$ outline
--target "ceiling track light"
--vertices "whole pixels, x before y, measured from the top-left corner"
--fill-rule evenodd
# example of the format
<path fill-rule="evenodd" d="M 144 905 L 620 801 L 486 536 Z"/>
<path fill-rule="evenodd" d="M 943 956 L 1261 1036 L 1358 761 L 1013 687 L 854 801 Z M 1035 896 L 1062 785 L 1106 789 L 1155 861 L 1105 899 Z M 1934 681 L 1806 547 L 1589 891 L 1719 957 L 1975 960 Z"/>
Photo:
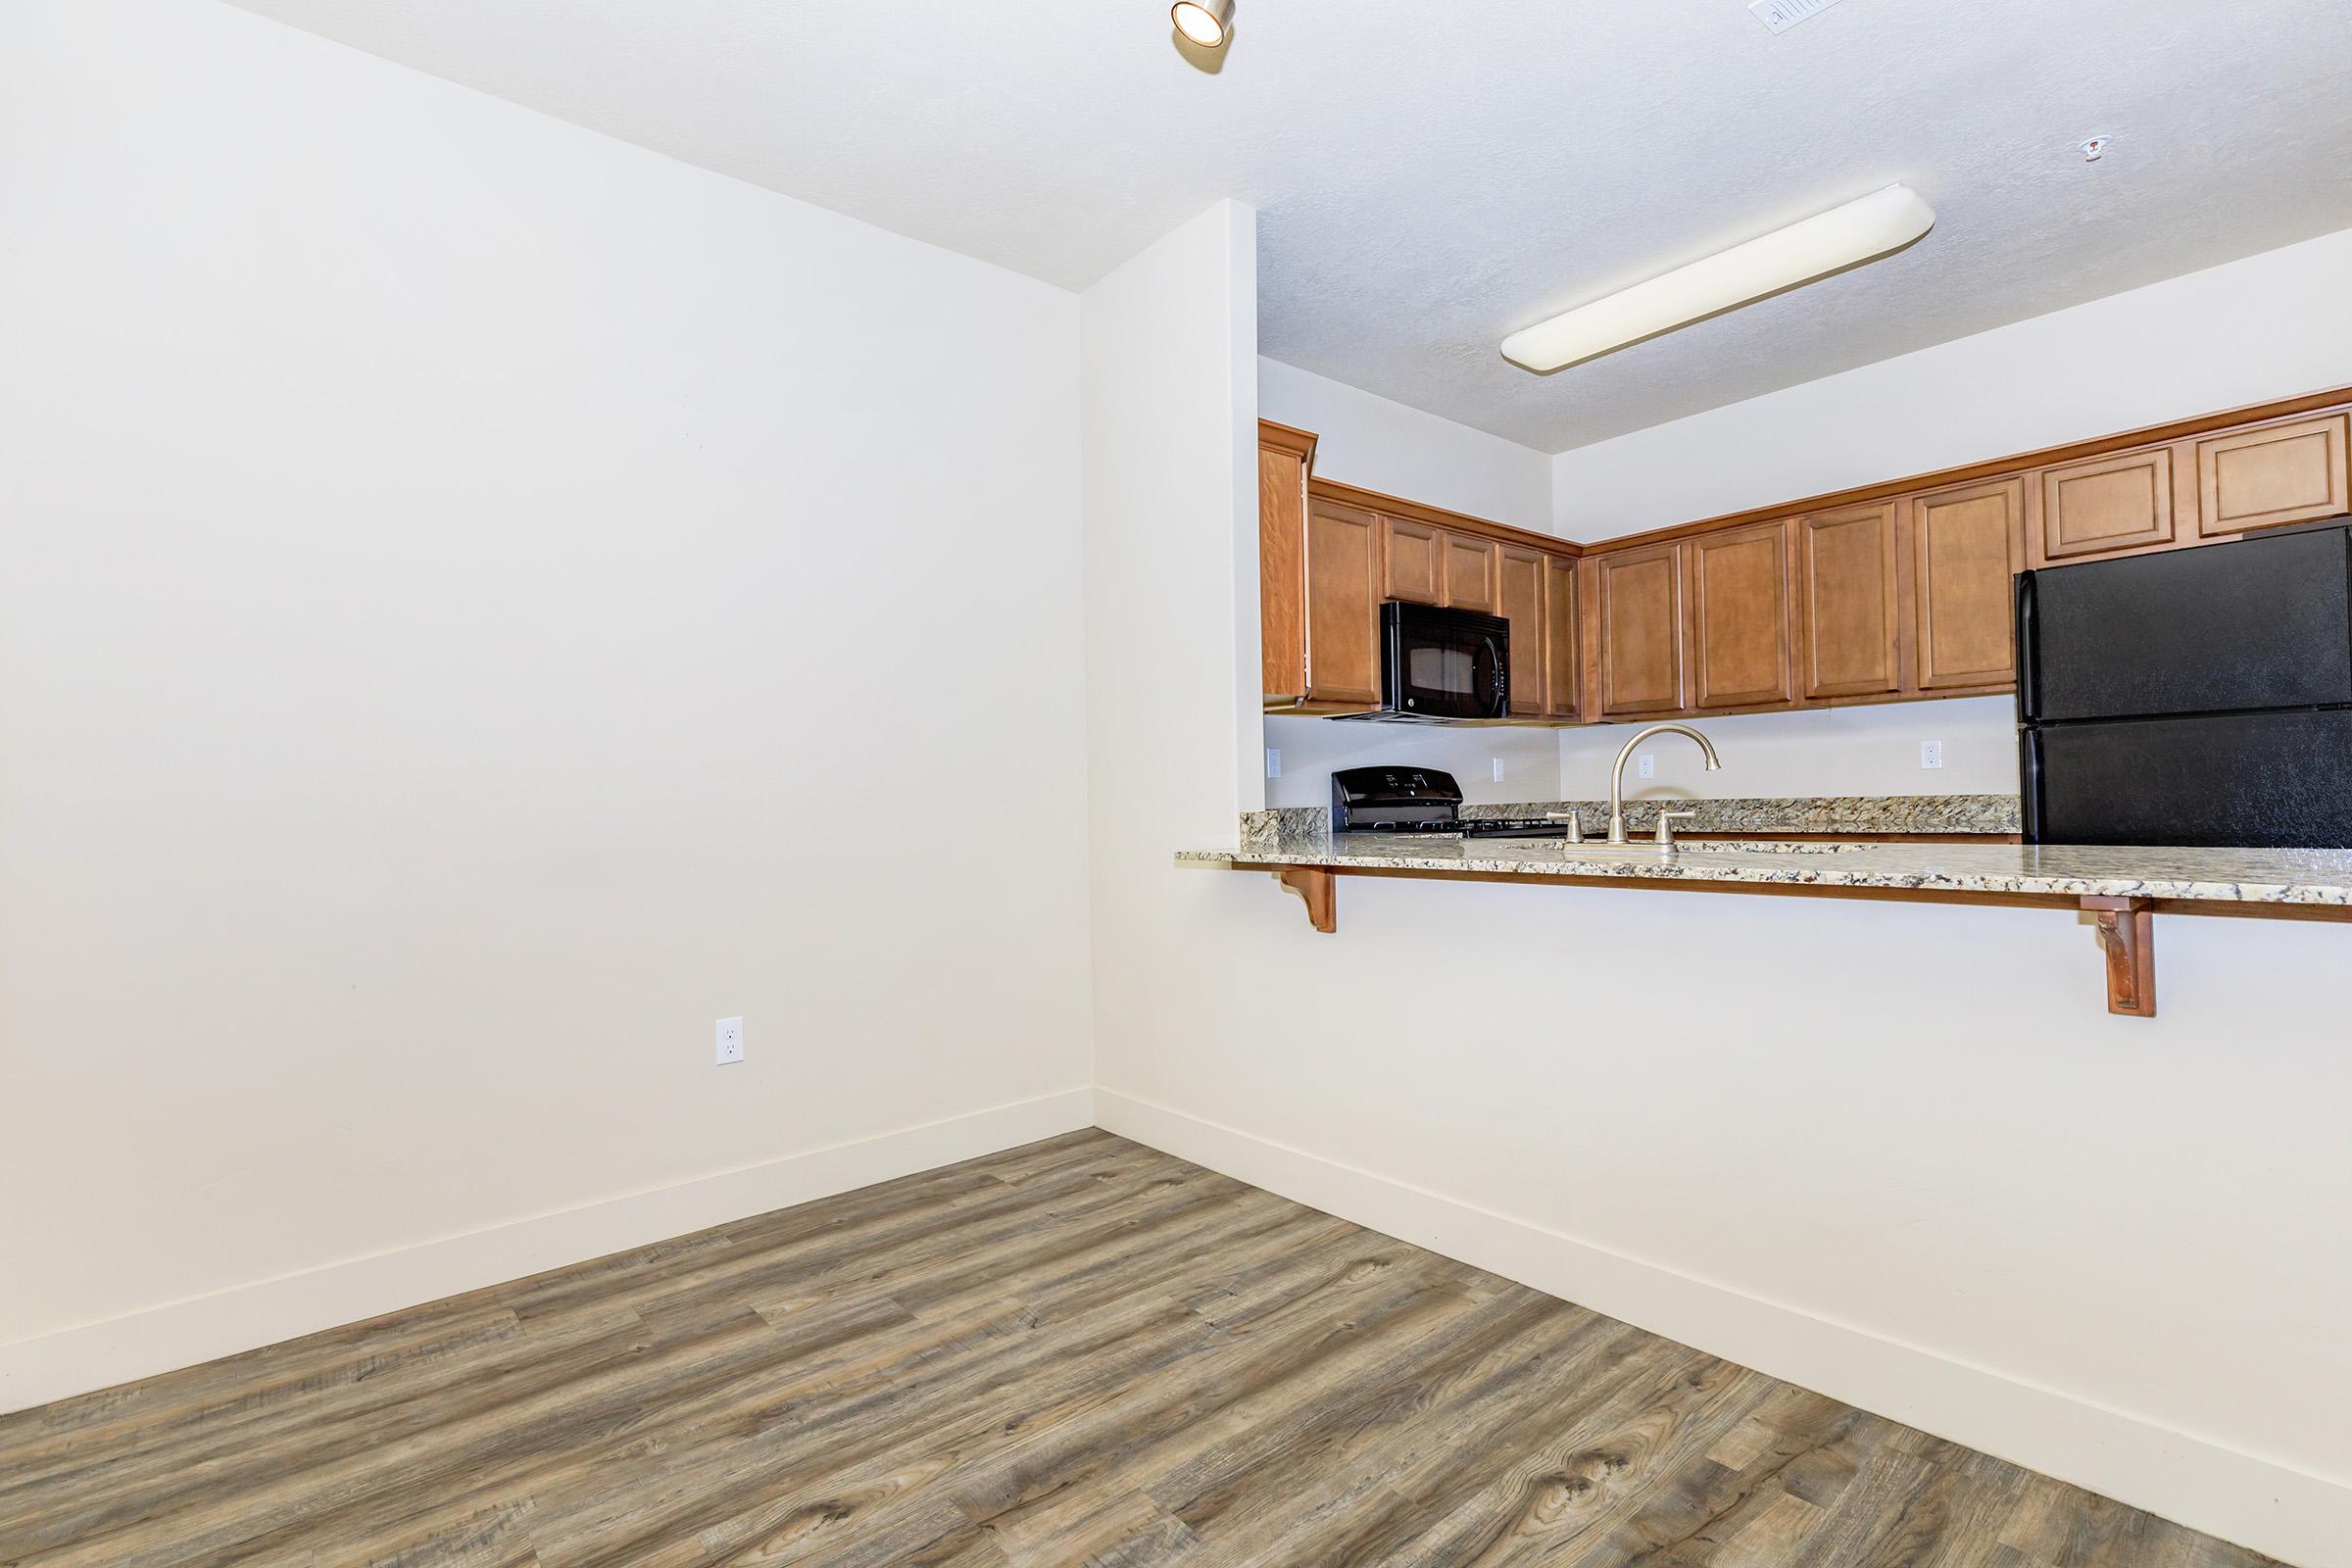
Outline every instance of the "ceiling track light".
<path fill-rule="evenodd" d="M 1504 358 L 1538 373 L 1549 372 L 1896 250 L 1925 235 L 1935 222 L 1934 209 L 1907 186 L 1896 184 L 1509 334 L 1500 345 Z"/>
<path fill-rule="evenodd" d="M 1172 20 L 1178 31 L 1191 43 L 1205 49 L 1220 49 L 1229 39 L 1234 0 L 1177 0 L 1172 9 Z"/>

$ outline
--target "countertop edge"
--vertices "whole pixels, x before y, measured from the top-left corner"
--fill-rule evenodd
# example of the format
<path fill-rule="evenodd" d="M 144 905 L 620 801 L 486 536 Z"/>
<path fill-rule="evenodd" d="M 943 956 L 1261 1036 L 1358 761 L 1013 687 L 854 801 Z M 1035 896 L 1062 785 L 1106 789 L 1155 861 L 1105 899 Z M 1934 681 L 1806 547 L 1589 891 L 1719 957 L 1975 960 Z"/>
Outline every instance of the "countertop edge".
<path fill-rule="evenodd" d="M 2352 906 L 2352 882 L 2211 881 L 2120 865 L 2113 874 L 2062 874 L 1961 864 L 1921 867 L 1733 862 L 1723 858 L 1732 851 L 1669 862 L 1576 859 L 1559 846 L 1540 855 L 1438 857 L 1317 848 L 1180 850 L 1177 861 L 1247 866 L 1317 866 L 1338 870 L 1421 872 L 1463 877 L 1550 877 L 1667 884 L 1692 882 L 2087 897 L 2117 897 L 2207 903 Z M 2160 856 L 2168 852 L 2059 846 L 1894 846 L 1885 847 L 1905 853 L 1963 851 L 1965 855 L 2060 853 L 2103 857 Z"/>

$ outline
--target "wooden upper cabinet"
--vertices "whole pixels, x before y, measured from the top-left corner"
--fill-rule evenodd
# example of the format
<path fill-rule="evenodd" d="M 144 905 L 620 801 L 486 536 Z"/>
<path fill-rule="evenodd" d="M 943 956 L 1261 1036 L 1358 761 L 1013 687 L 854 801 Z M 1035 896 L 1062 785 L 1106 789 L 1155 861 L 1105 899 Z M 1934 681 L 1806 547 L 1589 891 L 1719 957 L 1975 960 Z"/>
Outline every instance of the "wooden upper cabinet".
<path fill-rule="evenodd" d="M 1546 711 L 1544 601 L 1546 558 L 1543 553 L 1519 546 L 1505 546 L 1498 549 L 1497 587 L 1498 613 L 1509 622 L 1509 714 L 1541 717 Z"/>
<path fill-rule="evenodd" d="M 1262 691 L 1268 705 L 1291 705 L 1303 699 L 1306 691 L 1306 532 L 1307 481 L 1316 439 L 1312 434 L 1261 420 L 1258 451 Z"/>
<path fill-rule="evenodd" d="M 2014 576 L 2024 565 L 2025 480 L 2012 478 L 1956 487 L 1910 498 L 1915 608 L 1914 688 L 1923 692 L 2013 685 L 2015 677 L 2014 629 Z"/>
<path fill-rule="evenodd" d="M 1690 707 L 1702 710 L 1760 706 L 1793 701 L 1789 599 L 1788 526 L 1783 522 L 1768 522 L 1732 528 L 1690 540 L 1687 549 L 1690 682 Z"/>
<path fill-rule="evenodd" d="M 1382 696 L 1381 605 L 1391 600 L 1502 615 L 1512 627 L 1510 717 L 1531 721 L 1576 715 L 1575 556 L 1553 554 L 1528 532 L 1315 478 L 1304 481 L 1298 567 L 1291 567 L 1275 521 L 1286 510 L 1297 464 L 1311 465 L 1311 445 L 1294 459 L 1282 446 L 1284 427 L 1261 421 L 1261 554 L 1265 572 L 1280 582 L 1298 577 L 1303 662 L 1302 697 L 1284 697 L 1269 683 L 1267 708 L 1299 707 L 1318 713 L 1376 708 Z M 1270 641 L 1290 637 L 1283 627 L 1284 595 L 1267 590 L 1263 607 Z M 1269 682 L 1289 662 L 1269 648 L 1266 661 Z M 1551 676 L 1555 661 L 1568 665 L 1564 680 Z M 1554 574 L 1567 580 L 1554 600 Z"/>
<path fill-rule="evenodd" d="M 1596 716 L 1605 719 L 1673 711 L 1683 707 L 1683 548 L 1674 542 L 1592 556 L 1592 607 L 1596 621 L 1594 644 Z"/>
<path fill-rule="evenodd" d="M 1443 535 L 1442 552 L 1445 593 L 1442 603 L 1447 607 L 1498 614 L 1498 546 L 1492 541 L 1448 531 Z"/>
<path fill-rule="evenodd" d="M 2167 545 L 2174 540 L 2175 451 L 2168 445 L 2109 455 L 2047 468 L 2040 473 L 2039 559 L 2050 564 L 2073 558 Z"/>
<path fill-rule="evenodd" d="M 1592 551 L 1547 536 L 1312 475 L 1314 436 L 1262 420 L 1259 435 L 1261 596 L 1265 705 L 1328 712 L 1374 709 L 1381 699 L 1380 604 L 1390 599 L 1501 615 L 1512 627 L 1509 717 L 1518 722 L 1603 721 L 1994 692 L 2015 686 L 2014 577 L 2029 566 L 2198 546 L 2212 540 L 2352 514 L 2352 389 L 2337 389 L 1657 530 Z"/>
<path fill-rule="evenodd" d="M 1412 520 L 1383 515 L 1379 520 L 1382 543 L 1382 598 L 1433 605 L 1445 603 L 1445 531 L 1432 525 Z"/>
<path fill-rule="evenodd" d="M 1381 697 L 1378 617 L 1382 519 L 1369 513 L 1320 500 L 1309 500 L 1306 533 L 1307 674 L 1305 698 L 1311 704 L 1375 706 Z"/>
<path fill-rule="evenodd" d="M 1578 712 L 1579 624 L 1577 617 L 1577 568 L 1573 559 L 1546 555 L 1544 564 L 1544 715 L 1556 718 L 1574 718 Z"/>
<path fill-rule="evenodd" d="M 1809 699 L 1890 694 L 1901 690 L 1897 506 L 1889 500 L 1801 517 L 1796 524 L 1796 593 L 1802 635 L 1802 694 Z"/>
<path fill-rule="evenodd" d="M 2347 506 L 2347 416 L 2337 415 L 2288 421 L 2212 436 L 2195 442 L 2200 535 L 2231 534 L 2335 515 L 2352 509 Z"/>

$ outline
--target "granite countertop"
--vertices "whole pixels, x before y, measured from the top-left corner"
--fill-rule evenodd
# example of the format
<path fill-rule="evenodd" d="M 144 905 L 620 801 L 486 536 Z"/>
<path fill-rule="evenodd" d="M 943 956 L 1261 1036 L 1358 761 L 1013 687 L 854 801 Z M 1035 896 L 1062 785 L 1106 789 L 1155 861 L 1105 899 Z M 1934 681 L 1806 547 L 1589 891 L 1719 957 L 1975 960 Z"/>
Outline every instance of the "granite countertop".
<path fill-rule="evenodd" d="M 1684 836 L 1717 834 L 2015 835 L 2022 829 L 2022 808 L 2015 795 L 1946 795 L 1933 796 L 1704 799 L 1642 799 L 1624 803 L 1629 832 L 1651 832 L 1659 809 L 1694 812 L 1694 819 L 1679 829 Z M 1312 847 L 1330 839 L 1330 811 L 1323 807 L 1289 807 L 1242 813 L 1240 843 L 1247 849 Z M 1537 819 L 1574 808 L 1591 835 L 1603 833 L 1609 815 L 1606 800 L 1465 805 L 1459 810 L 1465 821 L 1500 818 Z"/>
<path fill-rule="evenodd" d="M 1327 833 L 1317 842 L 1296 841 L 1259 848 L 1179 852 L 1179 860 L 1268 865 L 1315 865 L 1346 869 L 1422 871 L 1465 875 L 1583 877 L 1630 881 L 1785 884 L 2065 896 L 2096 896 L 2314 906 L 2352 906 L 2352 851 L 1920 843 L 1692 846 L 1667 858 L 1646 847 L 1609 851 L 1553 840 L 1467 840 L 1438 836 L 1350 834 L 1336 842 Z"/>
<path fill-rule="evenodd" d="M 1941 795 L 1926 796 L 1719 799 L 1639 799 L 1624 803 L 1629 829 L 1652 829 L 1658 810 L 1691 811 L 1696 817 L 1680 830 L 1686 833 L 1732 832 L 2013 835 L 2022 829 L 2022 808 L 2016 795 Z M 1606 800 L 1462 806 L 1460 813 L 1465 820 L 1544 816 L 1549 812 L 1576 809 L 1592 830 L 1606 823 L 1609 806 Z"/>

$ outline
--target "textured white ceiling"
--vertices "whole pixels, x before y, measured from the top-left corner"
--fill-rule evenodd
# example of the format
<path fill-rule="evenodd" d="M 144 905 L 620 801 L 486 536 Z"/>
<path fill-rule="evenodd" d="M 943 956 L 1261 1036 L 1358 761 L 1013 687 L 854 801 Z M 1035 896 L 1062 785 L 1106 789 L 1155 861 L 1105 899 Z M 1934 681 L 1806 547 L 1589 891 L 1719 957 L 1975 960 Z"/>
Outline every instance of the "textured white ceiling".
<path fill-rule="evenodd" d="M 1261 348 L 1268 355 L 1544 450 L 1564 449 L 2352 223 L 2352 7 L 2343 0 L 1851 0 L 1776 38 L 1729 0 L 1241 0 L 1223 68 L 1205 74 L 1178 53 L 1161 0 L 234 0 L 241 6 L 583 125 L 1070 287 L 1083 285 L 1221 196 L 1259 208 Z M 1503 334 L 1587 299 L 1899 178 L 1939 209 L 1937 229 L 1902 254 L 1543 378 L 1500 360 Z M 2104 162 L 2084 165 L 2073 144 L 2093 131 L 2117 137 Z"/>

